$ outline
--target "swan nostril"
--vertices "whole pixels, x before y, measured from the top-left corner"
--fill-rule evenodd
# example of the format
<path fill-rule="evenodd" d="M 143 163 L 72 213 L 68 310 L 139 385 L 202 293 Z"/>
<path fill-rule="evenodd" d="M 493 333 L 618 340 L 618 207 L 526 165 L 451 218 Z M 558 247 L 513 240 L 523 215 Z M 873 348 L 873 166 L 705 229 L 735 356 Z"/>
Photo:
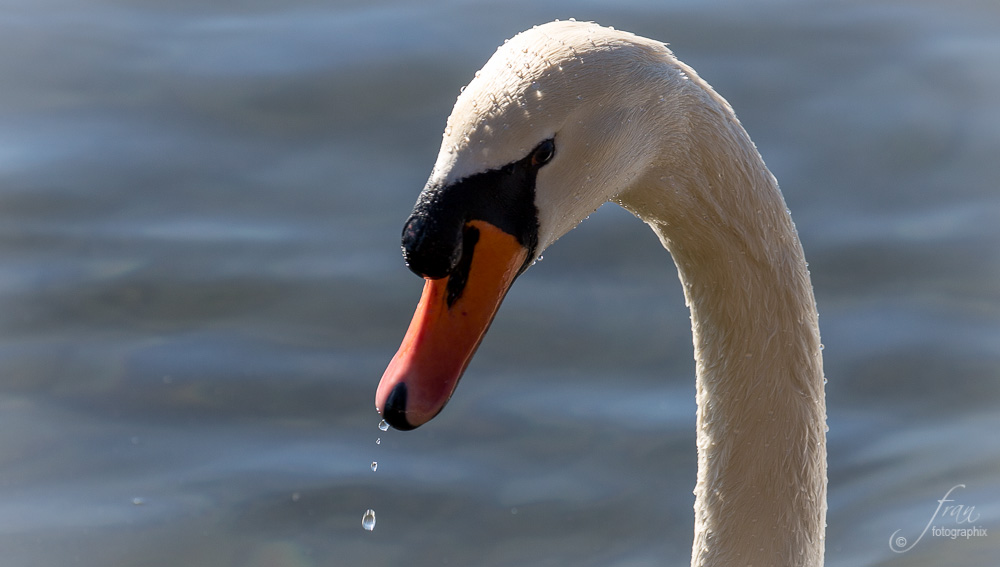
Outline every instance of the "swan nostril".
<path fill-rule="evenodd" d="M 406 419 L 406 411 L 407 389 L 406 384 L 401 382 L 395 385 L 389 394 L 382 412 L 382 417 L 389 425 L 398 430 L 405 431 L 414 429 L 418 426 L 411 425 Z"/>

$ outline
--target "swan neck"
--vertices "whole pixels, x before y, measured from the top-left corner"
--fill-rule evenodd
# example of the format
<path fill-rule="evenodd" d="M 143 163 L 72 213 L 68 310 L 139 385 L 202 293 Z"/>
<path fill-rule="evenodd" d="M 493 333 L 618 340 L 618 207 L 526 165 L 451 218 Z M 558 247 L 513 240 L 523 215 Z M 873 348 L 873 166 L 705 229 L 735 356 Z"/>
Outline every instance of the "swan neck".
<path fill-rule="evenodd" d="M 708 137 L 708 146 L 693 149 L 695 170 L 682 179 L 660 170 L 643 189 L 631 192 L 621 203 L 649 223 L 673 256 L 691 313 L 697 376 L 697 436 L 699 462 L 695 509 L 695 534 L 692 565 L 823 565 L 826 502 L 825 408 L 821 349 L 816 310 L 809 274 L 797 233 L 773 177 L 734 117 Z"/>
<path fill-rule="evenodd" d="M 768 262 L 738 249 L 719 255 L 716 268 L 694 269 L 689 262 L 680 273 L 692 318 L 697 380 L 697 436 L 699 467 L 696 493 L 695 536 L 692 565 L 821 565 L 823 560 L 826 502 L 825 410 L 821 350 L 817 319 L 809 280 L 795 234 L 787 233 L 782 251 L 767 258 Z"/>

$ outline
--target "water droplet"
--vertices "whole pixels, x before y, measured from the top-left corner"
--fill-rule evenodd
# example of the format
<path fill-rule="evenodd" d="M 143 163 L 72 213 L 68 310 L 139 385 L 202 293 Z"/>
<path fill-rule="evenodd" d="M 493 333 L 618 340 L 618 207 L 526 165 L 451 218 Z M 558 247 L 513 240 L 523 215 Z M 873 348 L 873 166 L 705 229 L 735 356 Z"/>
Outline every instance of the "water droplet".
<path fill-rule="evenodd" d="M 370 531 L 374 529 L 376 521 L 375 513 L 373 509 L 368 509 L 365 513 L 362 520 L 362 525 L 365 530 Z"/>
<path fill-rule="evenodd" d="M 567 21 L 574 22 L 577 20 L 575 18 L 569 18 L 569 20 Z"/>
<path fill-rule="evenodd" d="M 381 441 L 381 438 L 377 438 L 376 440 L 376 444 L 379 445 L 380 445 Z"/>
<path fill-rule="evenodd" d="M 460 93 L 464 93 L 464 92 L 466 88 L 466 86 L 462 86 L 460 89 Z"/>
<path fill-rule="evenodd" d="M 377 471 L 378 465 L 377 461 L 372 461 L 371 465 L 371 469 L 373 472 Z"/>
<path fill-rule="evenodd" d="M 828 384 L 828 380 L 825 376 L 823 379 L 823 383 L 824 385 Z"/>
<path fill-rule="evenodd" d="M 825 349 L 825 346 L 822 344 L 819 345 L 819 350 L 822 351 Z"/>
<path fill-rule="evenodd" d="M 383 432 L 388 430 L 389 429 L 389 425 L 385 420 L 381 420 L 379 424 L 378 423 L 378 428 Z"/>
<path fill-rule="evenodd" d="M 830 428 L 828 424 L 826 425 L 825 426 L 825 432 L 829 432 L 830 430 Z"/>

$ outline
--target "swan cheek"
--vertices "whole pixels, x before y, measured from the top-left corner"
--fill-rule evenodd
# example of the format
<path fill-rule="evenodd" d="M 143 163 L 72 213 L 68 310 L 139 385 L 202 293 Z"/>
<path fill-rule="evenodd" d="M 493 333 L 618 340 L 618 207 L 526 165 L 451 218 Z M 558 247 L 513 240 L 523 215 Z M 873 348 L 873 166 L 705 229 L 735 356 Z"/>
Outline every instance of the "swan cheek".
<path fill-rule="evenodd" d="M 505 295 L 527 260 L 528 251 L 511 235 L 487 222 L 475 220 L 465 226 L 478 232 L 467 271 L 459 270 L 442 279 L 426 279 L 422 295 L 401 345 L 382 377 L 376 395 L 376 407 L 386 421 L 396 429 L 405 430 L 413 429 L 433 418 L 447 403 L 488 328 Z"/>

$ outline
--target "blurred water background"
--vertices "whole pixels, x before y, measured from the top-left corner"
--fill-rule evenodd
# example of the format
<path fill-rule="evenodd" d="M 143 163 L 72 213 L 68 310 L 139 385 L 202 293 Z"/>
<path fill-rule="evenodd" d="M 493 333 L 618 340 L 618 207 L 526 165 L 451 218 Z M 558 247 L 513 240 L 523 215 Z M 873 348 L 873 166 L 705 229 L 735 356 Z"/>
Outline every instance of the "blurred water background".
<path fill-rule="evenodd" d="M 782 187 L 805 244 L 820 308 L 828 383 L 830 488 L 828 566 L 979 566 L 995 564 L 1000 551 L 1000 4 L 994 1 L 710 2 L 341 1 L 9 0 L 0 4 L 0 559 L 3 566 L 578 566 L 689 564 L 695 471 L 694 386 L 689 319 L 672 263 L 648 228 L 609 205 L 554 246 L 515 286 L 450 405 L 434 422 L 414 432 L 380 432 L 372 402 L 376 383 L 402 337 L 422 286 L 399 255 L 399 231 L 430 170 L 454 96 L 506 37 L 554 18 L 589 19 L 665 41 L 732 103 Z M 961 484 L 950 497 L 973 511 L 986 536 L 953 539 L 927 534 L 903 554 L 889 549 L 894 532 L 914 543 L 947 490 Z M 378 515 L 374 532 L 363 531 L 361 517 L 371 507 Z"/>

